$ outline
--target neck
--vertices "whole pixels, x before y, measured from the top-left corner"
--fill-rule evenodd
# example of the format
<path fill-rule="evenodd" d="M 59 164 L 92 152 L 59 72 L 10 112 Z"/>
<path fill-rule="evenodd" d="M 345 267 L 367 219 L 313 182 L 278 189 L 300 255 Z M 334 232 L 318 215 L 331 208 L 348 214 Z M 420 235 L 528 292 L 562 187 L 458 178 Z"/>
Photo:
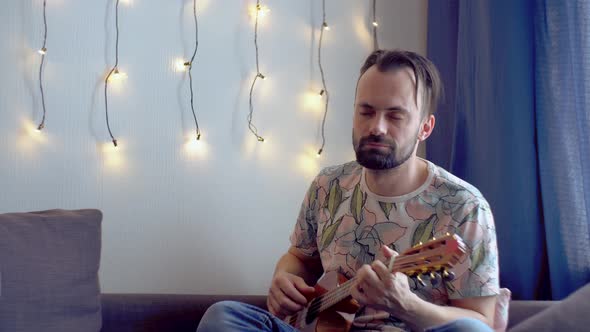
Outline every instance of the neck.
<path fill-rule="evenodd" d="M 399 196 L 407 194 L 419 188 L 426 180 L 428 176 L 428 171 L 426 162 L 418 158 L 414 155 L 405 162 L 397 167 L 392 169 L 382 170 L 377 170 L 365 169 L 365 177 L 368 188 L 374 193 L 381 196 Z"/>

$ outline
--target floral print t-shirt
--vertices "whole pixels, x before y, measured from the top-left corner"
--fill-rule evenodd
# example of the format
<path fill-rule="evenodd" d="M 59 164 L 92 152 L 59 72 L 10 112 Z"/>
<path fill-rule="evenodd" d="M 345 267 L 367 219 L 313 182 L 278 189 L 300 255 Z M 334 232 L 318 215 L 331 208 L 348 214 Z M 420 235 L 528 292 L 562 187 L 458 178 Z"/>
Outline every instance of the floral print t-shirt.
<path fill-rule="evenodd" d="M 370 191 L 365 180 L 365 169 L 355 161 L 323 169 L 312 183 L 305 196 L 295 228 L 291 236 L 291 244 L 304 255 L 320 257 L 325 272 L 337 271 L 351 279 L 363 264 L 371 264 L 377 257 L 383 244 L 400 253 L 421 242 L 426 243 L 430 238 L 443 236 L 447 233 L 459 235 L 468 247 L 467 257 L 453 268 L 455 279 L 449 282 L 441 282 L 435 287 L 425 278 L 426 286 L 417 285 L 413 279 L 409 279 L 410 287 L 421 299 L 440 305 L 447 305 L 450 299 L 455 299 L 495 295 L 499 293 L 499 275 L 496 236 L 493 217 L 489 205 L 476 188 L 430 162 L 425 160 L 428 165 L 428 177 L 424 184 L 413 192 L 402 196 L 390 197 L 380 196 Z M 353 328 L 360 330 L 409 330 L 402 321 L 393 316 L 365 307 L 357 313 Z"/>

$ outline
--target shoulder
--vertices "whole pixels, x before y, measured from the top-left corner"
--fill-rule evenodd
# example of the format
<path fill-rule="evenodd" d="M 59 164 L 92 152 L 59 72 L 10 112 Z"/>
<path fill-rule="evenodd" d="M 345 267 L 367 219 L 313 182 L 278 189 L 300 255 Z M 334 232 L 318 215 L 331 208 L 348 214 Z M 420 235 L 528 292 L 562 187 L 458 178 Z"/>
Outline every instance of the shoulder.
<path fill-rule="evenodd" d="M 349 162 L 323 168 L 317 176 L 314 182 L 319 186 L 323 186 L 328 185 L 335 180 L 342 181 L 345 179 L 360 177 L 362 173 L 362 166 L 355 161 L 351 161 Z"/>
<path fill-rule="evenodd" d="M 473 185 L 449 172 L 443 168 L 427 160 L 430 169 L 433 173 L 433 176 L 429 190 L 435 192 L 442 197 L 449 198 L 456 202 L 470 202 L 480 207 L 488 209 L 489 205 L 487 201 L 479 190 Z"/>

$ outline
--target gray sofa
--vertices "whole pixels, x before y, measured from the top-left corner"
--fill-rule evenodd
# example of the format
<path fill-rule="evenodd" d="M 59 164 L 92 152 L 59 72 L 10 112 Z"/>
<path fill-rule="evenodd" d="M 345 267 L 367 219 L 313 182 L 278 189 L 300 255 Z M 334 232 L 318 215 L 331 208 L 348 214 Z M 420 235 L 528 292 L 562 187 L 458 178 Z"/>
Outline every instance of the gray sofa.
<path fill-rule="evenodd" d="M 101 327 L 104 332 L 121 331 L 137 332 L 150 331 L 194 331 L 207 308 L 214 303 L 223 300 L 234 300 L 248 303 L 265 308 L 265 296 L 234 296 L 135 294 L 101 294 L 98 277 L 100 261 L 102 212 L 92 209 L 80 210 L 54 210 L 24 213 L 0 214 L 0 264 L 2 268 L 0 287 L 0 331 L 22 332 L 37 331 L 55 332 L 76 331 L 98 331 Z M 583 331 L 590 325 L 590 283 L 561 302 L 512 301 L 509 307 L 509 327 L 515 326 L 513 332 L 532 331 Z"/>
<path fill-rule="evenodd" d="M 265 296 L 179 295 L 149 294 L 102 294 L 102 302 L 103 332 L 146 332 L 165 331 L 184 332 L 195 331 L 201 318 L 208 307 L 213 303 L 224 300 L 234 300 L 248 303 L 265 308 Z M 509 308 L 509 327 L 513 326 L 522 321 L 549 307 L 554 302 L 542 301 L 512 301 Z"/>

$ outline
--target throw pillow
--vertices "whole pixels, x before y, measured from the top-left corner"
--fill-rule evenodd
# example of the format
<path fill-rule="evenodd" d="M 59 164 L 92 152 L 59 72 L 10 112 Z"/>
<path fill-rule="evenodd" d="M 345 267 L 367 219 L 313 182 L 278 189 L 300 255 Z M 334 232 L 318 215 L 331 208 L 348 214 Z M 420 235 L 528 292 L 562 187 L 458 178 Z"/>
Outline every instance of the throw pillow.
<path fill-rule="evenodd" d="M 501 288 L 499 293 L 496 299 L 495 313 L 494 320 L 494 324 L 493 328 L 495 332 L 502 332 L 506 330 L 508 323 L 508 319 L 509 305 L 511 298 L 511 291 L 506 288 Z"/>
<path fill-rule="evenodd" d="M 49 332 L 88 331 L 99 331 L 102 323 L 98 274 L 100 260 L 102 215 L 100 211 L 87 209 L 74 211 L 54 210 L 37 212 L 0 214 L 0 331 L 22 332 L 39 331 Z"/>

